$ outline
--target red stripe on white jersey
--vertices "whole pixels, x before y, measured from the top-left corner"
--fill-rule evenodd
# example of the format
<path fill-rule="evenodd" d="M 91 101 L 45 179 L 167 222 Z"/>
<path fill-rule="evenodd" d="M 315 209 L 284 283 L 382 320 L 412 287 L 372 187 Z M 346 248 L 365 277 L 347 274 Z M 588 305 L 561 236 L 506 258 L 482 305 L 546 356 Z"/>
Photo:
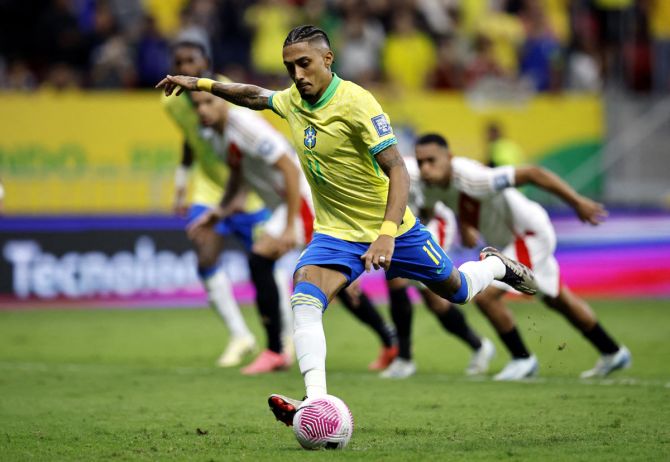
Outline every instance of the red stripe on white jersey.
<path fill-rule="evenodd" d="M 529 250 L 523 238 L 517 237 L 515 240 L 515 249 L 516 253 L 517 261 L 532 269 L 532 264 L 530 256 Z"/>
<path fill-rule="evenodd" d="M 436 219 L 438 226 L 437 225 L 437 230 L 438 244 L 443 248 L 446 241 L 446 221 L 443 219 L 439 217 L 435 217 L 435 221 Z"/>

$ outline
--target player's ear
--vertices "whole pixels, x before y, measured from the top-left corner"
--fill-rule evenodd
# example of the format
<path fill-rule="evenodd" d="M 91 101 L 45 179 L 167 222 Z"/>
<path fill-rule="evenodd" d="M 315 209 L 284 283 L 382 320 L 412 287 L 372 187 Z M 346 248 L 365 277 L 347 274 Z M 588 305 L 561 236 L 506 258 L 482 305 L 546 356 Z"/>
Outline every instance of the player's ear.
<path fill-rule="evenodd" d="M 334 53 L 329 48 L 323 55 L 324 64 L 328 67 L 330 68 L 332 65 L 334 61 Z"/>

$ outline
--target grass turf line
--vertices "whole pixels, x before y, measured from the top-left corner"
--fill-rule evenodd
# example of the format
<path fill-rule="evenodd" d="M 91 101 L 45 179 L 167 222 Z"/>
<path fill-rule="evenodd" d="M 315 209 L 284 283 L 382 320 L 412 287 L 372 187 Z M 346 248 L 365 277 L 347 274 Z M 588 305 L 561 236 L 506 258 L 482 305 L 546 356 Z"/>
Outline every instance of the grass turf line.
<path fill-rule="evenodd" d="M 341 453 L 301 451 L 291 432 L 273 419 L 265 404 L 268 393 L 277 392 L 299 397 L 303 393 L 301 377 L 297 369 L 268 376 L 242 377 L 237 369 L 223 370 L 212 366 L 228 338 L 214 313 L 207 310 L 85 311 L 0 311 L 0 460 L 294 460 L 298 457 L 313 459 L 378 460 L 657 460 L 670 458 L 670 431 L 666 423 L 670 410 L 670 346 L 667 340 L 670 310 L 668 301 L 594 302 L 603 325 L 634 352 L 634 367 L 607 380 L 579 381 L 579 372 L 592 366 L 597 356 L 584 339 L 556 314 L 530 302 L 513 305 L 521 332 L 541 362 L 540 379 L 523 383 L 501 383 L 466 379 L 462 373 L 470 356 L 468 349 L 444 333 L 428 311 L 417 307 L 414 330 L 418 375 L 406 381 L 386 381 L 365 370 L 378 351 L 375 337 L 337 305 L 329 308 L 325 316 L 328 350 L 329 391 L 345 399 L 354 413 L 355 427 L 351 447 Z M 465 313 L 479 331 L 495 341 L 499 351 L 491 371 L 498 371 L 508 359 L 489 326 L 472 306 Z M 251 327 L 262 340 L 255 310 L 244 310 Z"/>

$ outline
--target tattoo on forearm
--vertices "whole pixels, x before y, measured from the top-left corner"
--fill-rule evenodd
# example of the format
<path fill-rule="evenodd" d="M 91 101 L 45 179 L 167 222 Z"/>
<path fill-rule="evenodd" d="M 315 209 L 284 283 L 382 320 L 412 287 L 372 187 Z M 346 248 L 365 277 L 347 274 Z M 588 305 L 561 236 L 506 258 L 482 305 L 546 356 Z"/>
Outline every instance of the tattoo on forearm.
<path fill-rule="evenodd" d="M 226 84 L 216 82 L 212 88 L 212 93 L 217 96 L 221 97 L 234 104 L 256 110 L 268 109 L 268 102 L 271 91 L 257 86 L 244 84 Z"/>

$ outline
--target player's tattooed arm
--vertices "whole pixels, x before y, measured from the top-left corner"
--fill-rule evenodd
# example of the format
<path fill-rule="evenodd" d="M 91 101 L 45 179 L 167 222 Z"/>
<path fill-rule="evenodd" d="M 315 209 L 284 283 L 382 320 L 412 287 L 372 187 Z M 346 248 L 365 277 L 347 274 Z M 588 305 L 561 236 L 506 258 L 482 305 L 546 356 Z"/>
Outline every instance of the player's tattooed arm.
<path fill-rule="evenodd" d="M 207 91 L 236 105 L 245 107 L 256 110 L 269 109 L 269 99 L 273 92 L 267 89 L 253 85 L 234 83 L 223 83 L 195 77 L 185 76 L 174 76 L 168 75 L 156 85 L 156 88 L 163 88 L 166 96 L 170 96 L 176 89 L 176 95 L 180 95 L 184 90 L 193 91 Z M 197 81 L 201 81 L 200 87 Z"/>
<path fill-rule="evenodd" d="M 212 94 L 220 97 L 236 105 L 246 107 L 255 110 L 260 110 L 269 109 L 269 99 L 273 92 L 267 89 L 253 85 L 233 83 L 223 83 L 217 82 L 212 85 Z"/>
<path fill-rule="evenodd" d="M 532 184 L 553 194 L 560 198 L 572 207 L 582 221 L 595 225 L 599 224 L 604 220 L 608 213 L 603 205 L 588 198 L 581 195 L 562 179 L 549 170 L 536 166 L 527 166 L 515 168 L 515 183 L 517 187 L 526 184 Z"/>
<path fill-rule="evenodd" d="M 407 205 L 409 193 L 410 179 L 405 163 L 396 146 L 392 145 L 375 156 L 376 160 L 381 169 L 388 177 L 390 181 L 385 215 L 384 220 L 389 220 L 399 225 L 404 215 Z"/>
<path fill-rule="evenodd" d="M 394 144 L 379 153 L 375 157 L 379 166 L 389 178 L 389 187 L 384 218 L 384 222 L 390 221 L 397 225 L 401 224 L 408 202 L 410 179 L 404 161 Z M 363 260 L 366 271 L 370 271 L 372 267 L 376 269 L 382 268 L 387 271 L 390 266 L 395 244 L 394 236 L 380 232 L 378 237 L 360 258 Z"/>

